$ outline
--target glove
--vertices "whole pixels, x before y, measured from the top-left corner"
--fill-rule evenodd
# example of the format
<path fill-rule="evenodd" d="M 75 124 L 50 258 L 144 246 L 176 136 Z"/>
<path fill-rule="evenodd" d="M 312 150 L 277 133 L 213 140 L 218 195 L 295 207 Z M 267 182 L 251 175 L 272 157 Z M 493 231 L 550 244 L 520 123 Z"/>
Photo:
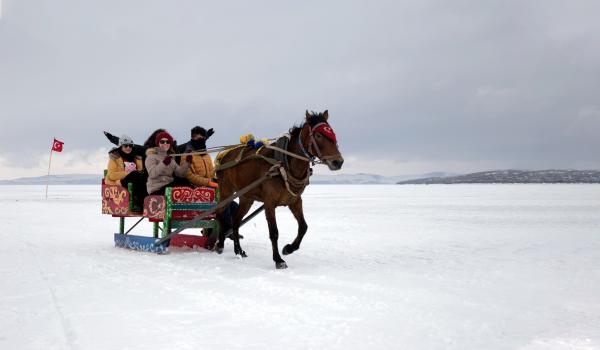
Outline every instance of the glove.
<path fill-rule="evenodd" d="M 193 156 L 191 155 L 187 155 L 185 159 L 187 163 L 191 163 L 193 158 Z"/>
<path fill-rule="evenodd" d="M 168 166 L 171 162 L 172 161 L 172 157 L 170 156 L 168 156 L 164 158 L 163 163 Z"/>
<path fill-rule="evenodd" d="M 210 187 L 214 188 L 218 188 L 219 187 L 218 183 L 211 181 L 209 181 L 207 185 Z"/>

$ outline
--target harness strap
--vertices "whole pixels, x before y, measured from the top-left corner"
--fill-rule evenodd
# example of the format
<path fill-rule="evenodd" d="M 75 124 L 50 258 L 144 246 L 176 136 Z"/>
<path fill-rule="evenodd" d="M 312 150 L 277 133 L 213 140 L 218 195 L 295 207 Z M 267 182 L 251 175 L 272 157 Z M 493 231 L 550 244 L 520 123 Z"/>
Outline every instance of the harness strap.
<path fill-rule="evenodd" d="M 246 144 L 234 144 L 232 145 L 220 146 L 216 147 L 208 148 L 206 150 L 190 152 L 186 153 L 179 153 L 169 154 L 172 156 L 179 156 L 196 155 L 200 155 L 224 151 L 230 149 L 234 149 L 241 146 L 246 146 Z M 268 139 L 269 142 L 276 140 L 274 139 Z"/>
<path fill-rule="evenodd" d="M 287 155 L 310 163 L 311 159 L 307 157 L 304 157 L 300 155 L 293 153 L 283 149 L 276 146 L 268 145 L 264 145 L 263 147 L 279 152 L 280 152 Z"/>
<path fill-rule="evenodd" d="M 280 163 L 276 160 L 272 158 L 266 157 L 264 155 L 258 154 L 254 154 L 240 160 L 241 156 L 239 155 L 233 160 L 225 163 L 223 164 L 219 164 L 215 169 L 215 173 L 218 171 L 225 170 L 236 166 L 241 163 L 254 159 L 261 159 L 267 162 L 273 166 L 278 164 Z M 243 153 L 243 149 L 240 153 L 241 154 Z"/>
<path fill-rule="evenodd" d="M 247 186 L 231 195 L 227 198 L 219 203 L 218 205 L 211 209 L 202 213 L 202 214 L 195 216 L 192 220 L 176 229 L 177 230 L 171 232 L 164 237 L 155 241 L 154 245 L 159 245 L 165 242 L 170 240 L 174 235 L 178 234 L 184 230 L 192 227 L 198 223 L 198 222 L 212 214 L 218 210 L 230 204 L 229 203 L 237 198 L 242 196 L 262 183 L 268 179 L 278 175 L 279 173 L 276 169 L 280 166 L 276 165 L 271 167 L 267 173 Z"/>
<path fill-rule="evenodd" d="M 311 163 L 313 166 L 315 163 L 315 157 L 311 155 L 309 151 L 306 150 L 302 143 L 301 138 L 301 133 L 300 136 L 298 138 L 298 146 L 305 156 Z M 310 149 L 310 145 L 309 143 L 309 147 Z"/>
<path fill-rule="evenodd" d="M 307 171 L 307 176 L 303 179 L 300 180 L 295 178 L 290 174 L 288 174 L 284 167 L 279 167 L 279 171 L 284 181 L 287 190 L 292 196 L 296 197 L 301 194 L 306 186 L 309 182 L 310 171 Z M 300 187 L 300 189 L 297 194 L 293 192 L 290 187 L 290 182 L 293 186 Z"/>

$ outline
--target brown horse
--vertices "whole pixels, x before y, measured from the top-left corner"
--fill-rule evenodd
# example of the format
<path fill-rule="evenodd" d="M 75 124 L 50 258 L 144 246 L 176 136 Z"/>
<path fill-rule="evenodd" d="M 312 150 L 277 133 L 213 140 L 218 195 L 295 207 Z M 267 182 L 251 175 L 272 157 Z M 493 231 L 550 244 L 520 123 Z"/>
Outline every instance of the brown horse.
<path fill-rule="evenodd" d="M 239 235 L 239 227 L 242 220 L 251 207 L 254 201 L 264 202 L 265 214 L 268 223 L 269 235 L 272 244 L 273 258 L 277 269 L 287 268 L 286 262 L 282 259 L 278 249 L 278 239 L 279 235 L 275 215 L 275 208 L 279 206 L 288 206 L 298 223 L 298 233 L 294 241 L 283 248 L 282 253 L 288 255 L 299 249 L 300 245 L 308 227 L 304 218 L 301 195 L 308 183 L 308 179 L 312 171 L 310 165 L 316 161 L 327 164 L 330 170 L 340 170 L 344 161 L 339 151 L 335 134 L 328 123 L 328 111 L 321 113 L 307 113 L 305 122 L 301 126 L 290 129 L 290 138 L 287 150 L 299 157 L 286 155 L 287 165 L 285 173 L 270 177 L 259 185 L 239 198 L 239 207 L 234 216 L 232 224 L 233 231 L 234 251 L 236 255 L 247 256 L 240 246 Z M 220 188 L 220 198 L 224 199 L 237 192 L 269 173 L 273 174 L 273 164 L 262 158 L 255 157 L 256 151 L 248 147 L 233 150 L 220 159 L 221 164 L 241 159 L 236 166 L 222 170 L 216 170 Z M 222 253 L 224 245 L 225 235 L 221 232 L 215 249 L 218 253 Z M 275 151 L 263 148 L 258 153 L 266 158 L 273 159 Z"/>

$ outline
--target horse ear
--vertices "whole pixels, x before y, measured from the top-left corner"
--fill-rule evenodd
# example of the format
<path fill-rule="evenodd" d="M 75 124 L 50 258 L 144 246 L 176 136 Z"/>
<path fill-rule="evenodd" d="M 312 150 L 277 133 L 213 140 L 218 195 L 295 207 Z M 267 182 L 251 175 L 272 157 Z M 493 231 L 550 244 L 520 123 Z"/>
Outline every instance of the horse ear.
<path fill-rule="evenodd" d="M 307 122 L 310 118 L 310 115 L 307 109 L 305 113 L 306 118 Z"/>
<path fill-rule="evenodd" d="M 325 110 L 323 113 L 324 120 L 327 121 L 328 119 L 328 110 Z"/>

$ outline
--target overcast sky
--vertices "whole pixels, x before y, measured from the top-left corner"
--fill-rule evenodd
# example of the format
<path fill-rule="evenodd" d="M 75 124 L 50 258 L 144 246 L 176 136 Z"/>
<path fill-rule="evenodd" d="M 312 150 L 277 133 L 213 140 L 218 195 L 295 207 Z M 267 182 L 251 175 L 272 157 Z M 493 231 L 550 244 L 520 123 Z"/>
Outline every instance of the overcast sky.
<path fill-rule="evenodd" d="M 302 121 L 305 110 L 328 111 L 345 160 L 343 173 L 367 172 L 394 175 L 441 171 L 462 172 L 506 168 L 600 168 L 600 1 L 538 1 L 212 1 L 186 0 L 2 0 L 0 33 L 0 179 L 46 174 L 50 144 L 54 136 L 65 142 L 64 151 L 53 158 L 53 173 L 101 173 L 106 164 L 109 145 L 101 131 L 130 134 L 140 144 L 156 128 L 165 127 L 181 142 L 189 140 L 189 130 L 196 124 L 217 130 L 208 146 L 236 143 L 240 134 L 251 132 L 260 137 L 273 137 Z"/>

